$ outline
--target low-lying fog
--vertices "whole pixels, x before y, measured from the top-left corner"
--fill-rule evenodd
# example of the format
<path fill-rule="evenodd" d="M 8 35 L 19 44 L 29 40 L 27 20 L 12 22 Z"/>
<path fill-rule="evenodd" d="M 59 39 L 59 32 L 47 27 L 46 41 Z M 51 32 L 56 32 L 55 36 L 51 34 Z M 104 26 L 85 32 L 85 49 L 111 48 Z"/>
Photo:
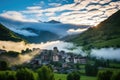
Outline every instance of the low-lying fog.
<path fill-rule="evenodd" d="M 44 43 L 36 44 L 26 44 L 23 42 L 18 42 L 4 41 L 0 41 L 0 49 L 3 49 L 9 51 L 14 51 L 21 52 L 21 50 L 25 50 L 27 48 L 31 49 L 35 48 L 46 49 L 52 50 L 54 46 L 55 47 L 58 47 L 59 50 L 63 50 L 67 52 L 71 52 L 83 54 L 83 50 L 82 52 L 81 47 L 74 47 L 76 46 L 72 43 L 65 42 L 61 41 L 57 40 L 59 41 L 53 41 Z"/>
<path fill-rule="evenodd" d="M 19 42 L 15 43 L 17 42 L 5 41 L 0 41 L 0 49 L 4 49 L 8 51 L 13 50 L 11 51 L 16 51 L 20 52 L 21 50 L 25 50 L 27 48 L 31 48 L 29 49 L 35 48 L 46 49 L 50 49 L 50 50 L 54 48 L 52 47 L 58 47 L 59 50 L 63 50 L 67 52 L 73 52 L 79 54 L 86 55 L 86 53 L 82 51 L 82 47 L 77 47 L 72 43 L 65 42 L 61 41 L 57 40 L 59 41 L 45 42 L 47 43 L 33 44 L 26 44 L 23 42 Z M 94 57 L 102 58 L 100 57 L 107 59 L 115 59 L 120 60 L 120 48 L 115 49 L 113 48 L 104 48 L 100 49 L 92 49 L 91 52 L 91 56 L 96 56 Z"/>
<path fill-rule="evenodd" d="M 54 46 L 58 47 L 59 50 L 63 50 L 67 52 L 69 52 L 80 53 L 84 55 L 84 54 L 80 47 L 78 47 L 73 50 L 71 49 L 75 47 L 74 44 L 61 41 L 55 41 L 43 43 L 37 44 L 26 44 L 23 42 L 18 42 L 4 41 L 0 41 L 0 49 L 3 49 L 9 51 L 14 51 L 21 52 L 21 50 L 25 50 L 27 48 L 31 49 L 35 48 L 46 49 L 52 50 Z M 32 59 L 38 54 L 41 52 L 39 51 L 34 51 L 28 54 L 22 55 L 20 55 L 16 58 L 3 56 L 0 58 L 5 60 L 12 65 L 21 64 L 25 62 L 28 62 Z"/>
<path fill-rule="evenodd" d="M 115 59 L 120 60 L 120 48 L 115 49 L 113 48 L 104 48 L 100 49 L 92 49 L 91 54 L 93 56 L 97 56 L 95 57 L 102 58 L 100 57 L 107 59 Z"/>

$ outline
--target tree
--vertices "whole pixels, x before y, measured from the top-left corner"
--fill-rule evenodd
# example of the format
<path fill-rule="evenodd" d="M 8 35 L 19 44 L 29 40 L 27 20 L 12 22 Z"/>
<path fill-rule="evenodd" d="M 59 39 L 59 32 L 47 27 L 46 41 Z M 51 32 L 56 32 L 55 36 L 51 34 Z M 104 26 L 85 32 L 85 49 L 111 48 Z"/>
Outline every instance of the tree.
<path fill-rule="evenodd" d="M 114 72 L 114 73 L 111 78 L 111 80 L 120 80 L 120 72 Z"/>
<path fill-rule="evenodd" d="M 62 63 L 58 62 L 51 62 L 51 64 L 58 67 L 62 67 Z"/>
<path fill-rule="evenodd" d="M 16 57 L 21 53 L 13 51 L 9 51 L 7 52 L 3 52 L 5 53 L 0 55 L 3 56 L 7 56 L 12 57 Z"/>
<path fill-rule="evenodd" d="M 5 72 L 6 80 L 17 80 L 16 77 L 16 72 L 12 71 L 7 71 Z"/>
<path fill-rule="evenodd" d="M 95 60 L 95 65 L 99 67 L 109 67 L 109 60 L 99 59 L 101 60 Z"/>
<path fill-rule="evenodd" d="M 16 72 L 12 71 L 0 71 L 0 80 L 17 80 L 15 74 L 16 76 Z"/>
<path fill-rule="evenodd" d="M 42 66 L 41 68 L 37 70 L 38 76 L 39 76 L 39 80 L 55 80 L 54 77 L 54 75 L 52 71 L 49 67 L 45 66 Z"/>
<path fill-rule="evenodd" d="M 67 80 L 73 80 L 73 74 L 71 73 L 69 73 L 67 77 Z"/>
<path fill-rule="evenodd" d="M 109 71 L 99 72 L 97 76 L 97 80 L 111 80 L 111 75 L 112 77 L 113 72 L 108 70 Z"/>
<path fill-rule="evenodd" d="M 77 70 L 78 69 L 79 70 L 80 69 L 80 65 L 81 64 L 77 63 L 75 65 Z"/>
<path fill-rule="evenodd" d="M 26 69 L 21 69 L 17 70 L 16 76 L 17 78 L 17 80 L 37 80 L 37 76 L 36 78 L 37 74 L 35 74 L 32 70 L 25 68 Z"/>
<path fill-rule="evenodd" d="M 96 76 L 98 72 L 98 67 L 94 65 L 88 64 L 86 64 L 85 67 L 85 74 L 88 76 Z"/>
<path fill-rule="evenodd" d="M 0 70 L 7 70 L 8 68 L 8 63 L 5 61 L 0 61 Z"/>
<path fill-rule="evenodd" d="M 0 72 L 0 80 L 6 80 L 6 77 L 5 72 L 1 71 Z"/>
<path fill-rule="evenodd" d="M 79 72 L 75 71 L 70 73 L 69 73 L 67 77 L 67 80 L 80 80 L 80 76 Z"/>

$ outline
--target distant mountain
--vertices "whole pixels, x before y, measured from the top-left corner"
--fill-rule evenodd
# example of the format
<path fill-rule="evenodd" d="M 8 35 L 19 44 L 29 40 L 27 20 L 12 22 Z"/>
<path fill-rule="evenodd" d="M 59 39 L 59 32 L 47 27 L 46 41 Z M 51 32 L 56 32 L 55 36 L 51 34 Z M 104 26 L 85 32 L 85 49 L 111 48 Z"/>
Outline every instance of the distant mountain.
<path fill-rule="evenodd" d="M 27 36 L 21 35 L 17 33 L 16 34 L 20 37 L 26 40 L 27 42 L 32 43 L 37 43 L 50 41 L 55 40 L 56 40 L 60 37 L 56 34 L 48 31 L 41 31 L 29 28 L 28 28 L 24 30 L 30 31 L 37 34 L 37 36 Z"/>
<path fill-rule="evenodd" d="M 83 46 L 83 49 L 99 48 L 108 47 L 113 47 L 117 48 L 115 47 L 120 47 L 120 9 L 119 11 L 110 16 L 110 17 L 96 26 L 95 27 L 91 27 L 86 31 L 74 38 L 67 40 L 75 43 L 78 45 Z"/>
<path fill-rule="evenodd" d="M 60 22 L 55 20 L 51 20 L 47 22 L 44 23 L 60 23 Z"/>
<path fill-rule="evenodd" d="M 15 41 L 16 42 L 21 41 L 23 40 L 16 35 L 15 34 L 15 33 L 11 31 L 1 24 L 0 25 L 0 40 L 5 41 Z"/>
<path fill-rule="evenodd" d="M 58 22 L 53 20 L 46 23 L 44 22 L 24 22 L 16 21 L 2 17 L 0 17 L 0 22 L 5 26 L 12 31 L 16 33 L 16 35 L 17 35 L 23 39 L 24 39 L 31 43 L 37 43 L 49 41 L 56 40 L 61 38 L 69 34 L 68 33 L 68 32 L 71 28 L 72 30 L 83 29 L 87 28 L 90 26 L 81 25 L 65 24 Z"/>

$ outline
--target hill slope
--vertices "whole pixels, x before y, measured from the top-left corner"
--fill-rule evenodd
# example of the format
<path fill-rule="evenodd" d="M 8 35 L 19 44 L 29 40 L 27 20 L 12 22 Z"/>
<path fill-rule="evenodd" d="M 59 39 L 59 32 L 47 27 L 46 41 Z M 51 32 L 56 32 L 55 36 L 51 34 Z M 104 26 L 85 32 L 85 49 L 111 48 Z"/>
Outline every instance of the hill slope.
<path fill-rule="evenodd" d="M 83 46 L 84 49 L 98 48 L 109 47 L 120 47 L 120 9 L 119 11 L 110 16 L 110 17 L 96 26 L 91 28 L 90 28 L 86 31 L 74 38 L 68 41 L 71 41 L 77 44 L 78 45 Z"/>
<path fill-rule="evenodd" d="M 22 39 L 21 39 L 17 36 L 11 31 L 1 24 L 0 25 L 0 40 L 7 41 L 16 41 L 14 42 L 22 41 Z"/>

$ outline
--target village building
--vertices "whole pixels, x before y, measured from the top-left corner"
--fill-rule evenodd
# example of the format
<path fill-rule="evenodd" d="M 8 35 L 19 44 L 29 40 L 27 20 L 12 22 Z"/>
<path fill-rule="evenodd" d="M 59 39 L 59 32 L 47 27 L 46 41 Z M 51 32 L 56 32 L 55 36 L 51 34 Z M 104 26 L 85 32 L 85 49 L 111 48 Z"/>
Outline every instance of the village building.
<path fill-rule="evenodd" d="M 59 52 L 56 46 L 55 48 L 54 46 L 53 50 L 53 54 L 52 59 L 53 57 L 53 62 L 55 62 L 59 61 Z"/>
<path fill-rule="evenodd" d="M 78 63 L 85 64 L 87 63 L 87 57 L 81 57 L 80 59 L 79 57 Z"/>

